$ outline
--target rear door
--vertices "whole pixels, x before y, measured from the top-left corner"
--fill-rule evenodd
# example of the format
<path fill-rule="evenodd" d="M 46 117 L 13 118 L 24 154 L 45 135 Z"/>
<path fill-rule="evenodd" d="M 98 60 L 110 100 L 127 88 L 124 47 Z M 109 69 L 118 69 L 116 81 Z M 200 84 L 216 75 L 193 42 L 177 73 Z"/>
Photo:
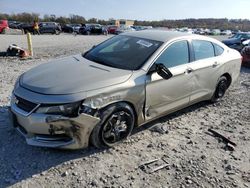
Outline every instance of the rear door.
<path fill-rule="evenodd" d="M 46 32 L 49 33 L 54 33 L 55 29 L 55 23 L 49 22 L 51 23 L 48 23 Z"/>
<path fill-rule="evenodd" d="M 220 75 L 219 74 L 219 68 L 222 63 L 222 61 L 221 57 L 217 54 L 215 52 L 219 53 L 223 53 L 223 48 L 219 47 L 218 45 L 214 44 L 209 41 L 201 40 L 192 40 L 192 45 L 194 56 L 194 61 L 189 64 L 188 66 L 191 71 L 192 71 L 193 81 L 194 81 L 192 85 L 192 93 L 190 97 L 190 102 L 193 103 L 197 101 L 204 100 L 208 99 L 214 91 L 217 81 Z M 222 48 L 220 49 L 215 49 L 217 48 Z M 221 52 L 216 52 L 219 51 Z"/>
<path fill-rule="evenodd" d="M 169 80 L 165 80 L 155 72 L 155 73 L 148 75 L 146 83 L 146 104 L 145 108 L 146 112 L 146 120 L 148 120 L 169 112 L 174 111 L 182 107 L 186 106 L 189 102 L 189 98 L 191 93 L 192 83 L 191 79 L 192 79 L 191 75 L 188 70 L 188 64 L 190 60 L 189 45 L 188 41 L 184 40 L 174 42 L 163 51 L 163 53 L 156 59 L 155 64 L 164 64 L 170 71 L 174 75 Z"/>
<path fill-rule="evenodd" d="M 41 23 L 39 27 L 41 27 L 39 29 L 40 33 L 46 33 L 47 31 L 47 23 Z"/>

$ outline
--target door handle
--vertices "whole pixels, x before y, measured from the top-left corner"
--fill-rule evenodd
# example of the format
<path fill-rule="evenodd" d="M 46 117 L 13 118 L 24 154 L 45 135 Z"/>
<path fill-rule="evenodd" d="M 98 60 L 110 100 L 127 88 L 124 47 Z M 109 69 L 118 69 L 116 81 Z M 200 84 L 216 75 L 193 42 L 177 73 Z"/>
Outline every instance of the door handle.
<path fill-rule="evenodd" d="M 194 70 L 190 68 L 187 68 L 186 70 L 186 74 L 187 72 L 188 74 L 192 72 Z"/>
<path fill-rule="evenodd" d="M 215 64 L 212 65 L 212 67 L 217 67 L 219 65 L 217 61 L 213 63 Z"/>

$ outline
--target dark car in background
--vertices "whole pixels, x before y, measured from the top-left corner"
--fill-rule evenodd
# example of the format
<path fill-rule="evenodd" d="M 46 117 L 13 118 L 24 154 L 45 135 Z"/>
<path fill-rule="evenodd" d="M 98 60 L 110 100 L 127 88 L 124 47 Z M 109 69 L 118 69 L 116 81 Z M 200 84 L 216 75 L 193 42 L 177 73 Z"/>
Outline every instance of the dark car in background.
<path fill-rule="evenodd" d="M 34 24 L 26 23 L 20 23 L 15 26 L 17 27 L 13 29 L 19 29 L 23 30 L 23 31 L 25 34 L 29 32 L 29 33 L 33 33 L 34 32 L 33 25 Z"/>
<path fill-rule="evenodd" d="M 241 52 L 242 58 L 242 65 L 245 66 L 250 67 L 250 40 L 244 42 L 248 42 L 248 45 L 243 48 Z"/>
<path fill-rule="evenodd" d="M 63 26 L 62 27 L 62 31 L 66 33 L 71 33 L 76 32 L 74 33 L 79 33 L 79 29 L 83 26 L 80 24 L 67 24 Z"/>
<path fill-rule="evenodd" d="M 250 39 L 250 33 L 248 32 L 239 32 L 237 33 L 228 39 L 222 41 L 223 43 L 229 47 L 237 50 L 240 51 L 243 49 L 244 45 L 243 46 L 242 42 L 248 39 Z"/>
<path fill-rule="evenodd" d="M 86 35 L 95 34 L 103 34 L 103 27 L 99 24 L 83 24 L 83 26 L 79 29 L 79 33 L 82 34 Z"/>
<path fill-rule="evenodd" d="M 57 35 L 61 33 L 62 30 L 60 24 L 55 22 L 41 22 L 39 25 L 39 30 L 41 34 L 44 33 L 46 33 L 57 34 Z"/>
<path fill-rule="evenodd" d="M 15 29 L 19 29 L 19 25 L 23 24 L 21 23 L 23 22 L 13 21 L 8 21 L 9 25 L 9 28 Z"/>

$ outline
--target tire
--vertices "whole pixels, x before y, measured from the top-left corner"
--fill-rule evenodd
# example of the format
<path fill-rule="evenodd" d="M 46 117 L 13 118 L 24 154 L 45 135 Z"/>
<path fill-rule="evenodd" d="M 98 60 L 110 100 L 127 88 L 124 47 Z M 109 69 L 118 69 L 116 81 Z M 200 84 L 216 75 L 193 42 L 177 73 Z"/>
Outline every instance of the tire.
<path fill-rule="evenodd" d="M 6 28 L 4 28 L 1 33 L 1 34 L 5 34 L 6 32 Z"/>
<path fill-rule="evenodd" d="M 58 35 L 60 34 L 60 31 L 59 30 L 55 30 L 55 34 Z"/>
<path fill-rule="evenodd" d="M 214 93 L 211 99 L 211 101 L 212 103 L 219 102 L 223 97 L 225 93 L 228 88 L 228 81 L 226 77 L 225 76 L 221 76 L 219 80 Z"/>
<path fill-rule="evenodd" d="M 95 126 L 95 127 L 92 132 L 90 137 L 90 141 L 92 145 L 98 148 L 112 147 L 118 143 L 126 139 L 131 133 L 134 127 L 135 119 L 134 113 L 133 110 L 128 104 L 124 103 L 118 103 L 111 105 L 104 109 L 101 113 L 101 122 Z"/>

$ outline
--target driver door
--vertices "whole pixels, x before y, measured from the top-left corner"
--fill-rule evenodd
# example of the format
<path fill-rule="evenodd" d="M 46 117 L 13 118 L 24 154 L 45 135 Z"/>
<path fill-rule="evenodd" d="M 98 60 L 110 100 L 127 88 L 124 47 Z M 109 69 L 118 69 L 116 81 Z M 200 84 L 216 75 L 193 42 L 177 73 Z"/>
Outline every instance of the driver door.
<path fill-rule="evenodd" d="M 169 70 L 173 76 L 169 79 L 165 80 L 159 75 L 155 72 L 152 74 L 148 75 L 146 83 L 146 104 L 145 108 L 146 112 L 146 120 L 154 118 L 158 116 L 172 112 L 176 110 L 184 107 L 188 105 L 192 87 L 192 78 L 191 73 L 187 66 L 190 60 L 189 49 L 189 44 L 187 40 L 182 40 L 173 43 L 165 49 L 155 62 L 155 64 L 164 64 Z"/>

